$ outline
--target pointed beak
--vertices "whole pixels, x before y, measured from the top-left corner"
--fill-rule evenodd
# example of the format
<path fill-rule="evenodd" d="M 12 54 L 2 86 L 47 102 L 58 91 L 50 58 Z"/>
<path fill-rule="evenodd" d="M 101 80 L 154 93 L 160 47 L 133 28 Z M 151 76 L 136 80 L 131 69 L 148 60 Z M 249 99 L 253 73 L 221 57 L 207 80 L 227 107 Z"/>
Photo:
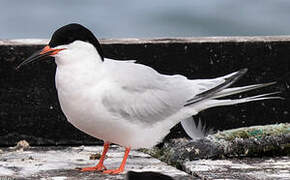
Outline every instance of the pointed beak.
<path fill-rule="evenodd" d="M 50 48 L 50 46 L 49 45 L 45 46 L 42 50 L 36 52 L 29 57 L 18 65 L 16 68 L 17 70 L 24 65 L 36 62 L 40 60 L 42 60 L 52 55 L 54 55 L 63 50 L 64 50 L 64 48 L 62 49 L 56 49 Z"/>

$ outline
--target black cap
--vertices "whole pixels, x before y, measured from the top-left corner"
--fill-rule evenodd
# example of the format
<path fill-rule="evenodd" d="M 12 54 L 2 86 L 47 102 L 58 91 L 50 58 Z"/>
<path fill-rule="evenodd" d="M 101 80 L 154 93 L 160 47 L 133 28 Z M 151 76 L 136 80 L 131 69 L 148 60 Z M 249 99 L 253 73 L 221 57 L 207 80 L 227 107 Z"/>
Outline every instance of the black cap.
<path fill-rule="evenodd" d="M 101 57 L 102 61 L 104 59 L 103 54 L 103 52 L 100 43 L 91 31 L 85 27 L 81 25 L 76 23 L 72 23 L 64 26 L 60 28 L 54 32 L 51 39 L 49 43 L 49 46 L 53 48 L 54 47 L 61 45 L 69 44 L 77 40 L 88 42 L 92 44 L 96 49 Z"/>

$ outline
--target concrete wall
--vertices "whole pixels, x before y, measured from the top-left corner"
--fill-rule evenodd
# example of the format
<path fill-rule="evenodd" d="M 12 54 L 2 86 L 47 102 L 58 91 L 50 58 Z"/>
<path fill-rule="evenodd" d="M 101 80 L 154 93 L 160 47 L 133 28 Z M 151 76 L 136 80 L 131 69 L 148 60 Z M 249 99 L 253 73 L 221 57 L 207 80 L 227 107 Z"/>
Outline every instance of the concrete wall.
<path fill-rule="evenodd" d="M 228 107 L 213 108 L 200 113 L 195 119 L 204 121 L 208 127 L 220 130 L 255 125 L 272 124 L 282 122 L 289 122 L 290 92 L 289 88 L 290 84 L 289 70 L 290 48 L 290 36 L 283 37 L 223 37 L 201 38 L 155 39 L 114 39 L 100 40 L 106 57 L 121 59 L 137 59 L 139 63 L 148 65 L 165 74 L 181 74 L 191 78 L 210 78 L 222 75 L 247 67 L 249 71 L 236 85 L 242 85 L 267 82 L 278 81 L 277 85 L 245 94 L 247 95 L 265 92 L 282 91 L 282 96 L 287 99 L 283 101 L 275 100 L 256 102 Z M 30 66 L 26 66 L 20 71 L 15 70 L 16 65 L 46 44 L 48 40 L 1 40 L 0 45 L 0 145 L 14 145 L 19 139 L 25 139 L 32 144 L 89 144 L 101 142 L 80 132 L 67 122 L 60 109 L 56 93 L 54 82 L 55 65 L 53 59 Z M 176 126 L 168 138 L 182 136 L 184 135 L 180 127 Z"/>

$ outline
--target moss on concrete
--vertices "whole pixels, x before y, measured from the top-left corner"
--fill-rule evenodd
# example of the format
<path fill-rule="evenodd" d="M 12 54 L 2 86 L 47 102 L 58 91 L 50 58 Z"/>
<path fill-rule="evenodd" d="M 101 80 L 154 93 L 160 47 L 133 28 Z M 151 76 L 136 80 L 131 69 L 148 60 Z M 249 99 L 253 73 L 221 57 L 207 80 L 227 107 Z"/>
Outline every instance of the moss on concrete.
<path fill-rule="evenodd" d="M 162 161 L 167 162 L 168 162 L 169 158 L 172 154 L 172 151 L 171 153 L 169 148 L 162 148 L 154 147 L 150 149 L 144 149 L 146 148 L 139 149 L 139 151 L 146 153 Z"/>
<path fill-rule="evenodd" d="M 268 136 L 279 136 L 281 135 L 290 133 L 290 124 L 288 123 L 280 123 L 280 124 L 261 126 L 257 126 L 247 127 L 229 130 L 219 132 L 213 135 L 211 135 L 211 138 L 215 138 L 219 140 L 224 139 L 222 140 L 231 141 L 237 138 L 243 138 L 241 139 L 252 138 L 257 138 L 259 139 Z"/>

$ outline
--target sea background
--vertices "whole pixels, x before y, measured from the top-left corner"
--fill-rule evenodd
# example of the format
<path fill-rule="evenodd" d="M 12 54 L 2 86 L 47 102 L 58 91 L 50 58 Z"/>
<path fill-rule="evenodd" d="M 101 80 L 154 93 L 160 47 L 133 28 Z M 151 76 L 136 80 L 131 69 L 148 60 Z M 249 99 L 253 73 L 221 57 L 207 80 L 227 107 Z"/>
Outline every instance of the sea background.
<path fill-rule="evenodd" d="M 0 5 L 0 39 L 35 38 L 49 38 L 54 30 L 66 24 L 74 22 L 80 23 L 86 26 L 93 31 L 96 36 L 100 38 L 141 38 L 164 37 L 182 37 L 205 36 L 250 36 L 273 35 L 290 35 L 290 0 L 146 0 L 142 1 L 132 0 L 50 0 L 46 1 L 38 0 L 1 0 Z"/>

